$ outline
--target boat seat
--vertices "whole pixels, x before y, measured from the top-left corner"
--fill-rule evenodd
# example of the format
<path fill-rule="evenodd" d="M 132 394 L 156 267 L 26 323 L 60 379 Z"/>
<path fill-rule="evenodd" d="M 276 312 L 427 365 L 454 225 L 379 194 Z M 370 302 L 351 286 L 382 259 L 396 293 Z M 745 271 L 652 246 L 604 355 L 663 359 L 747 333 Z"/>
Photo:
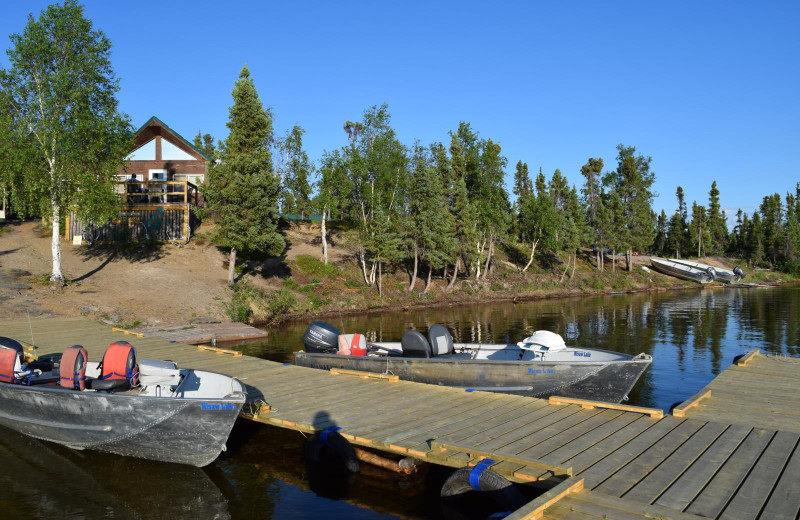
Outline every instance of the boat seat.
<path fill-rule="evenodd" d="M 129 379 L 91 379 L 86 382 L 86 387 L 96 391 L 114 392 L 125 391 L 132 389 Z"/>
<path fill-rule="evenodd" d="M 109 345 L 103 357 L 101 364 L 102 370 L 100 380 L 111 380 L 120 379 L 129 380 L 132 386 L 138 386 L 138 374 L 139 370 L 136 361 L 136 350 L 131 344 L 125 341 L 118 341 Z"/>
<path fill-rule="evenodd" d="M 88 358 L 88 352 L 80 345 L 74 345 L 66 350 L 62 355 L 59 370 L 59 383 L 62 388 L 78 390 L 84 390 L 86 387 L 86 379 L 85 375 Z"/>
<path fill-rule="evenodd" d="M 364 335 L 356 333 L 354 334 L 343 334 L 338 336 L 339 349 L 336 354 L 345 355 L 366 355 L 367 353 L 366 340 Z"/>
<path fill-rule="evenodd" d="M 452 337 L 448 330 L 443 326 L 439 324 L 432 325 L 428 332 L 428 336 L 433 353 L 434 356 L 440 356 L 454 353 L 454 346 Z"/>
<path fill-rule="evenodd" d="M 178 385 L 181 381 L 180 372 L 175 362 L 163 360 L 143 359 L 139 363 L 139 381 L 142 386 L 156 386 L 169 387 Z"/>
<path fill-rule="evenodd" d="M 4 347 L 0 347 L 0 381 L 8 383 L 16 383 L 16 374 L 19 370 L 21 365 L 16 350 Z"/>
<path fill-rule="evenodd" d="M 432 351 L 428 340 L 420 332 L 413 330 L 408 330 L 401 336 L 401 345 L 403 353 L 403 357 L 407 357 L 428 358 L 432 357 Z"/>

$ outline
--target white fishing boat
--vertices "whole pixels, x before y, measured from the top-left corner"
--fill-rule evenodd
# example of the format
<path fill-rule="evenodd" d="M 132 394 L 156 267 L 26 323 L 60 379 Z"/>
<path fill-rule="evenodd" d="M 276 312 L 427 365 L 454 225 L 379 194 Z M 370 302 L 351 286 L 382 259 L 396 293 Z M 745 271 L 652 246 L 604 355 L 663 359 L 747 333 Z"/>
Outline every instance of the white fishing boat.
<path fill-rule="evenodd" d="M 429 329 L 427 338 L 416 330 L 405 331 L 400 342 L 367 342 L 362 334 L 340 335 L 336 328 L 324 322 L 314 322 L 307 329 L 303 339 L 305 351 L 295 353 L 296 365 L 327 370 L 336 368 L 397 375 L 404 380 L 470 389 L 543 397 L 555 395 L 615 402 L 621 402 L 653 360 L 646 354 L 632 355 L 598 349 L 567 347 L 560 335 L 547 331 L 538 331 L 517 344 L 503 344 L 454 343 L 449 331 L 441 325 L 434 325 Z"/>
<path fill-rule="evenodd" d="M 86 350 L 79 346 L 70 347 L 62 355 L 46 356 L 27 365 L 23 365 L 22 346 L 13 339 L 0 337 L 0 424 L 29 436 L 78 449 L 88 449 L 153 460 L 203 466 L 212 462 L 223 450 L 234 423 L 245 401 L 245 392 L 240 382 L 228 376 L 212 372 L 178 368 L 174 362 L 155 360 L 136 360 L 135 348 L 123 341 L 110 344 L 101 363 L 89 361 Z"/>

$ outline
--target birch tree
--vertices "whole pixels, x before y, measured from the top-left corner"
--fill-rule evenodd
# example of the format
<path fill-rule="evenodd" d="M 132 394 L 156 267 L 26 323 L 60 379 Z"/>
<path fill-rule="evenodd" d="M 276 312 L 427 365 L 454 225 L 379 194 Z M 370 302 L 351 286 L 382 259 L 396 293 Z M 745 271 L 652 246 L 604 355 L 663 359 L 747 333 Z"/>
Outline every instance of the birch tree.
<path fill-rule="evenodd" d="M 123 165 L 125 153 L 130 149 L 132 129 L 128 117 L 119 112 L 116 96 L 120 86 L 110 63 L 111 43 L 102 31 L 93 28 L 92 22 L 85 17 L 82 6 L 71 0 L 60 4 L 52 4 L 42 11 L 38 19 L 30 15 L 22 33 L 10 35 L 12 46 L 7 52 L 10 68 L 0 70 L 0 91 L 9 114 L 16 142 L 21 145 L 14 153 L 37 158 L 23 171 L 13 191 L 29 203 L 17 209 L 47 216 L 52 224 L 51 252 L 52 256 L 51 282 L 64 284 L 61 262 L 60 233 L 61 218 L 74 209 L 82 220 L 105 221 L 116 213 L 119 201 L 114 192 L 114 176 Z"/>

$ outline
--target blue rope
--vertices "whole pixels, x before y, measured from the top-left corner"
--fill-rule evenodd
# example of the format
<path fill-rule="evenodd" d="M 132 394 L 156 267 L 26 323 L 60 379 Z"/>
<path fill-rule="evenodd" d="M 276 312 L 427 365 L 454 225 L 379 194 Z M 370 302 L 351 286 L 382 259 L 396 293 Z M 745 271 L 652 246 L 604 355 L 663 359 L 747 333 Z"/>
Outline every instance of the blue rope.
<path fill-rule="evenodd" d="M 485 471 L 490 466 L 496 462 L 491 459 L 486 458 L 481 461 L 470 471 L 469 476 L 469 481 L 470 485 L 474 490 L 479 491 L 483 491 L 480 487 L 480 477 L 483 471 Z"/>

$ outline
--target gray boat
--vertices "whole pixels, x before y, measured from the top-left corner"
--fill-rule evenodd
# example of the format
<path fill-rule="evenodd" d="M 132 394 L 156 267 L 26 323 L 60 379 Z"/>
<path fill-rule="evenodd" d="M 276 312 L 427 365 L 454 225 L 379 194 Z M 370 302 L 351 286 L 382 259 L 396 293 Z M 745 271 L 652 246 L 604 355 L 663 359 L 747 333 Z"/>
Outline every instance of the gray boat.
<path fill-rule="evenodd" d="M 626 398 L 631 389 L 652 361 L 651 356 L 642 353 L 636 356 L 598 349 L 567 347 L 560 335 L 547 331 L 538 331 L 518 344 L 494 344 L 454 343 L 450 333 L 441 325 L 432 325 L 427 338 L 417 331 L 407 330 L 399 343 L 367 342 L 361 334 L 340 335 L 335 327 L 323 322 L 313 322 L 303 336 L 305 351 L 295 352 L 295 363 L 300 366 L 329 370 L 333 368 L 397 375 L 404 380 L 470 389 L 542 397 L 554 395 L 618 403 Z"/>
<path fill-rule="evenodd" d="M 693 281 L 701 284 L 705 284 L 713 282 L 717 276 L 716 268 L 709 266 L 703 269 L 678 262 L 674 260 L 659 258 L 651 258 L 651 265 L 657 272 L 682 279 Z"/>
<path fill-rule="evenodd" d="M 27 365 L 22 365 L 21 344 L 8 338 L 0 338 L 0 416 L 0 424 L 29 436 L 77 449 L 87 449 L 152 460 L 201 466 L 211 463 L 226 449 L 225 443 L 245 401 L 244 389 L 239 381 L 219 373 L 179 368 L 172 361 L 144 360 L 128 365 L 131 372 L 119 378 L 109 378 L 100 363 L 87 361 L 86 351 L 73 346 L 63 355 L 45 356 Z M 107 351 L 103 364 L 111 365 Z M 15 350 L 13 360 L 8 350 Z M 117 341 L 113 346 L 127 343 Z"/>
<path fill-rule="evenodd" d="M 737 266 L 732 270 L 706 264 L 679 259 L 671 259 L 672 262 L 707 272 L 708 273 L 711 268 L 715 274 L 715 280 L 727 283 L 736 283 L 745 277 L 745 274 L 741 268 L 742 267 Z"/>

